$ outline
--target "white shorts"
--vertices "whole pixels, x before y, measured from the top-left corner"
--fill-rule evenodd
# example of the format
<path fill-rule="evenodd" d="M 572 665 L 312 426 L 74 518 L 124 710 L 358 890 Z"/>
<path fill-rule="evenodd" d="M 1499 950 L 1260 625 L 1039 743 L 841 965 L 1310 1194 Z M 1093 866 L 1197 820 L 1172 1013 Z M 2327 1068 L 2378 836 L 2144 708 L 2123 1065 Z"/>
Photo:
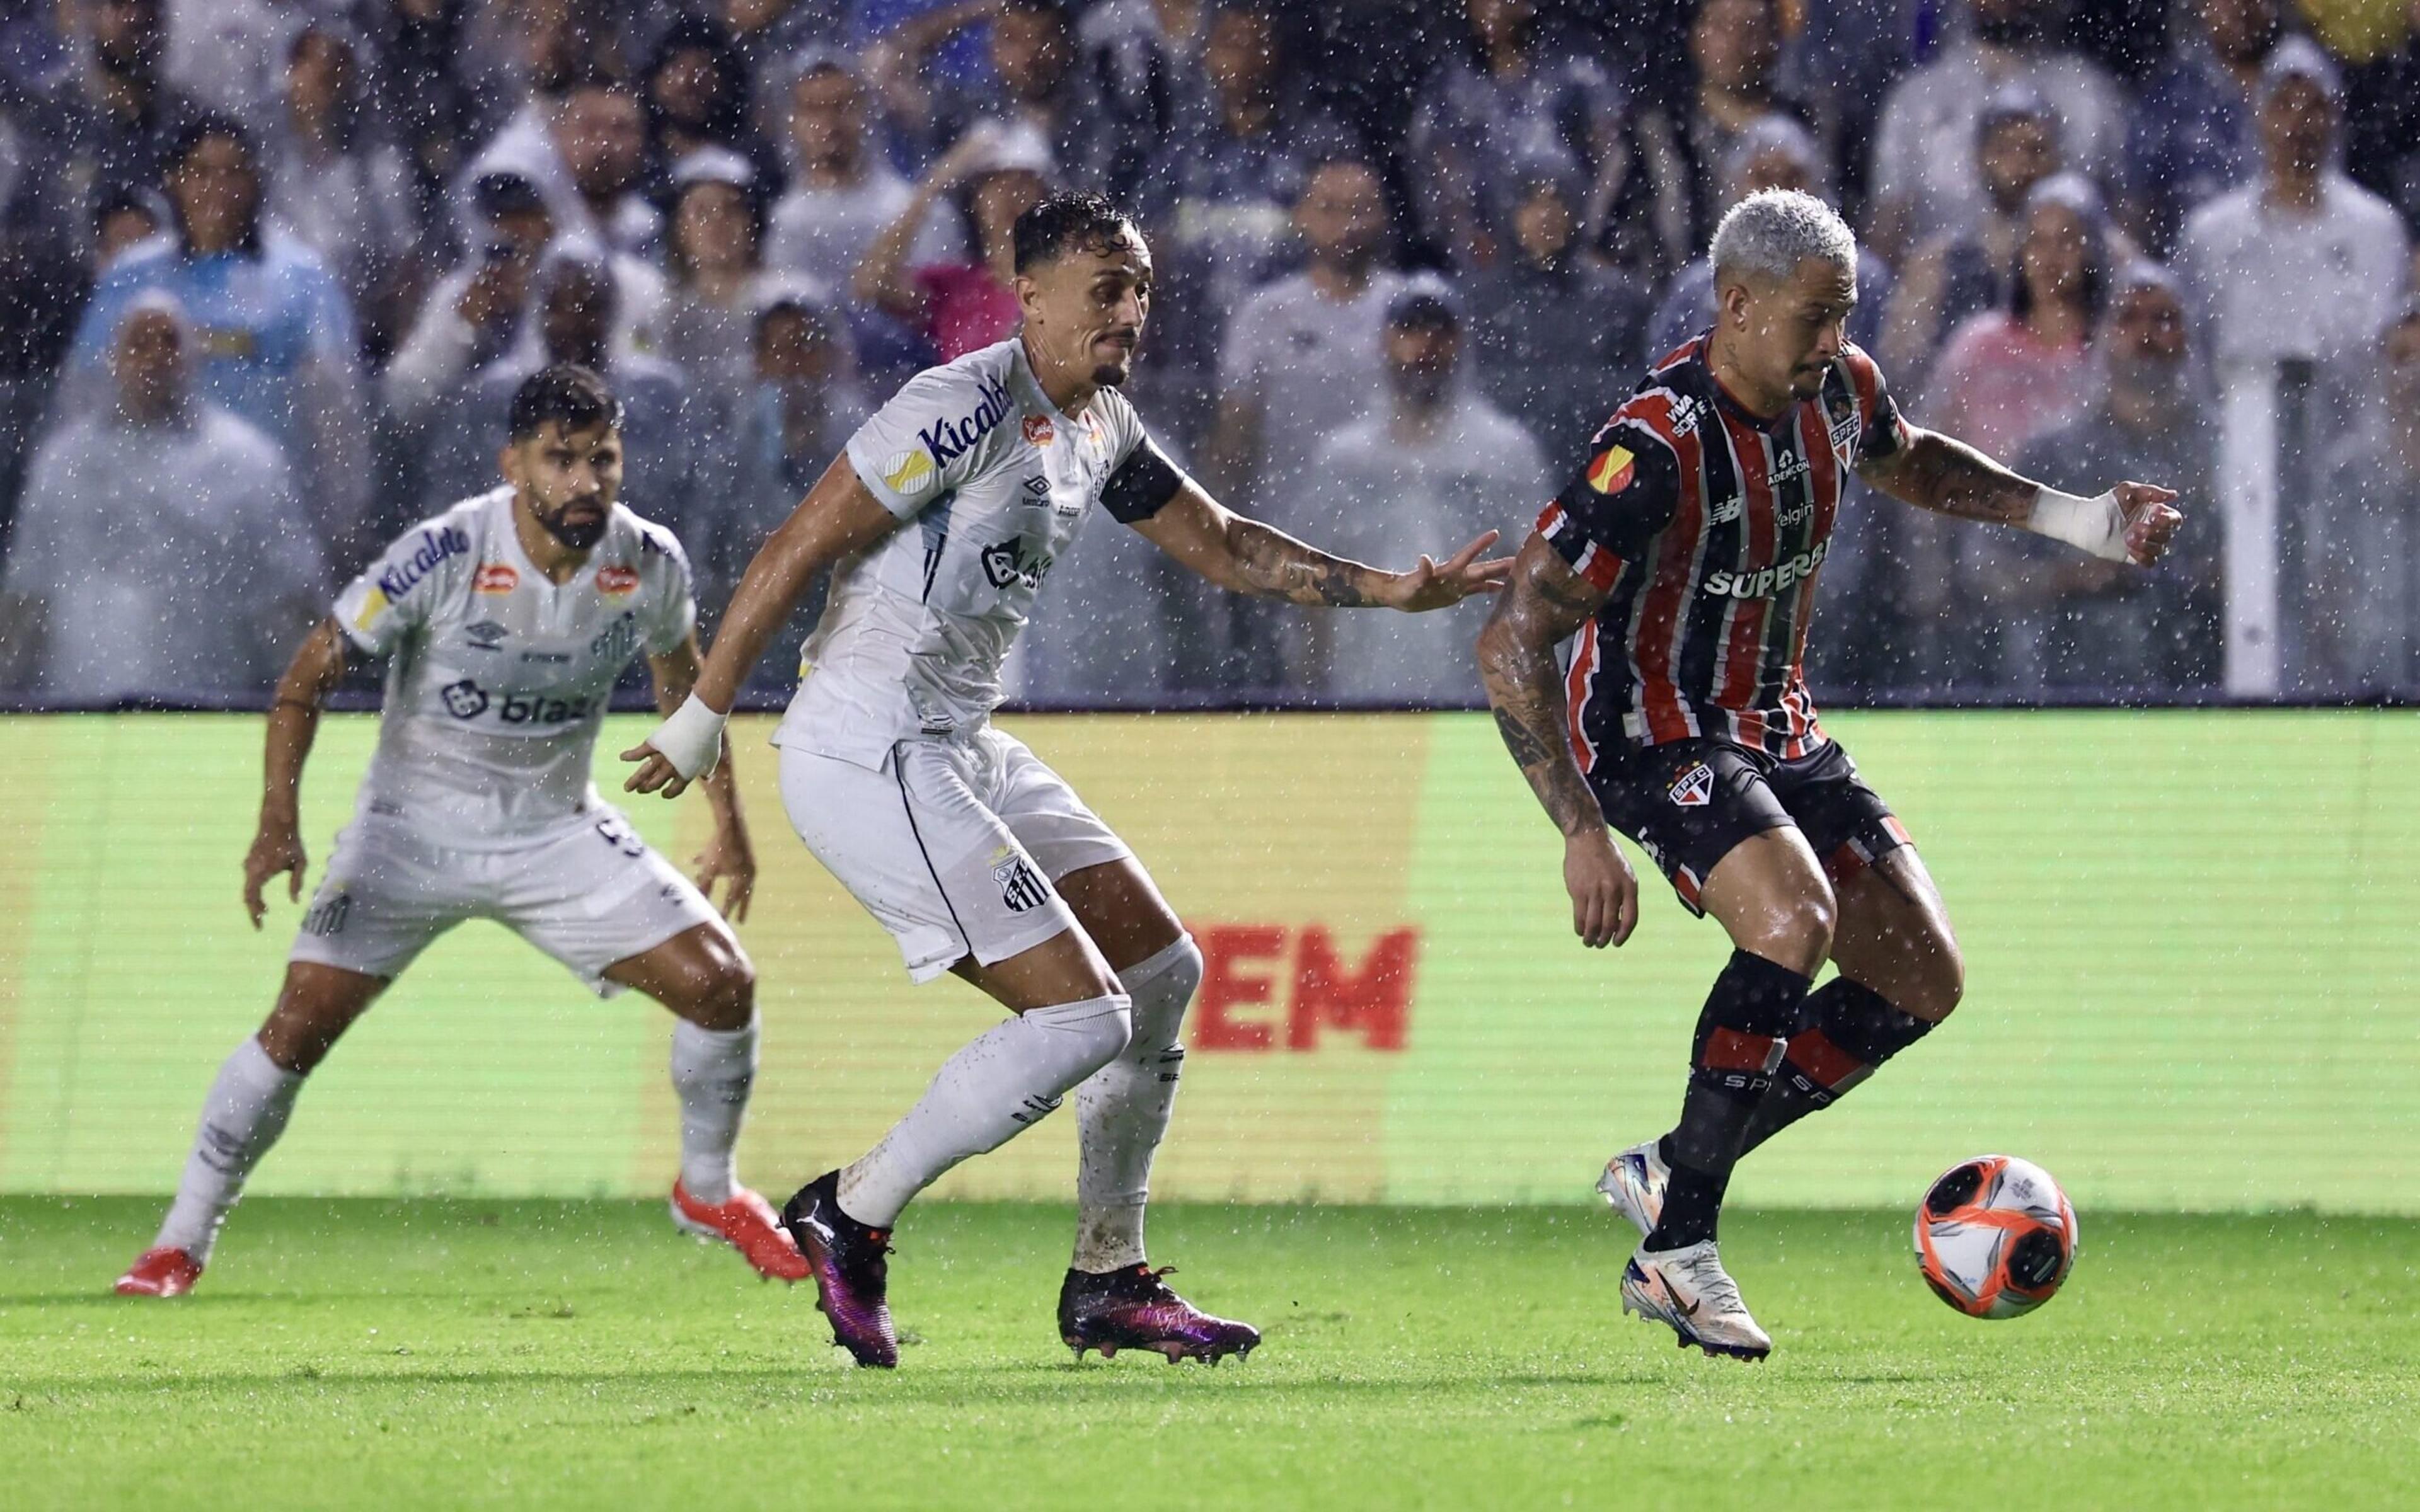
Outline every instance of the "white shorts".
<path fill-rule="evenodd" d="M 523 849 L 467 851 L 445 847 L 408 825 L 380 819 L 358 819 L 340 833 L 288 958 L 393 979 L 442 934 L 468 918 L 493 918 L 565 966 L 602 997 L 623 990 L 602 977 L 608 967 L 721 916 L 689 879 L 640 840 L 624 816 L 607 806 L 580 825 L 538 839 Z"/>
<path fill-rule="evenodd" d="M 987 726 L 970 738 L 910 737 L 895 744 L 878 770 L 787 745 L 780 749 L 780 787 L 791 822 L 814 855 L 895 938 L 910 976 L 920 983 L 937 978 L 968 955 L 986 964 L 1014 956 L 1074 927 L 1075 920 L 1054 884 L 1076 870 L 1131 857 L 1131 850 L 1023 743 Z"/>

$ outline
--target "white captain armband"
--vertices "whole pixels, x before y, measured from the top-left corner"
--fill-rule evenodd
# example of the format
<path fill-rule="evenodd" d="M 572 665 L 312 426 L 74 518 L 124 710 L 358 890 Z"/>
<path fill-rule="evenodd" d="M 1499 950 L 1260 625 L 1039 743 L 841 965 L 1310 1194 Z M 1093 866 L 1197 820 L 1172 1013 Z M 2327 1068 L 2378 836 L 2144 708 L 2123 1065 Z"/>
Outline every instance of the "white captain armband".
<path fill-rule="evenodd" d="M 1185 474 L 1171 463 L 1148 436 L 1144 437 L 1111 474 L 1102 493 L 1102 506 L 1119 522 L 1131 525 L 1151 518 L 1176 496 L 1187 481 Z"/>

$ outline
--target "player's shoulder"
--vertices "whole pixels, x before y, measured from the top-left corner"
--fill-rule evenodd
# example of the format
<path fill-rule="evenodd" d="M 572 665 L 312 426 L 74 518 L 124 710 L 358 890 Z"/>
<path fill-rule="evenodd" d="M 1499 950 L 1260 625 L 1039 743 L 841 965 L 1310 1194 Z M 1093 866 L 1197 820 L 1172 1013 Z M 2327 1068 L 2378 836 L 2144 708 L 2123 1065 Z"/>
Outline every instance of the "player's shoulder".
<path fill-rule="evenodd" d="M 1606 422 L 1590 450 L 1600 455 L 1617 440 L 1625 441 L 1633 451 L 1652 450 L 1679 458 L 1682 447 L 1711 411 L 1710 376 L 1702 359 L 1703 335 L 1690 339 L 1657 361 Z"/>
<path fill-rule="evenodd" d="M 1016 338 L 966 353 L 949 362 L 921 370 L 901 386 L 883 409 L 883 415 L 896 422 L 912 422 L 917 429 L 948 423 L 956 430 L 954 439 L 961 449 L 987 436 L 1012 408 L 1008 386 L 1015 361 Z"/>
<path fill-rule="evenodd" d="M 442 591 L 439 585 L 489 558 L 499 496 L 508 503 L 512 490 L 506 486 L 463 500 L 439 513 L 410 525 L 392 539 L 367 571 L 386 604 L 397 603 L 408 596 Z"/>
<path fill-rule="evenodd" d="M 605 545 L 609 550 L 630 555 L 643 569 L 652 563 L 688 571 L 687 553 L 673 530 L 638 513 L 626 502 L 615 503 Z"/>

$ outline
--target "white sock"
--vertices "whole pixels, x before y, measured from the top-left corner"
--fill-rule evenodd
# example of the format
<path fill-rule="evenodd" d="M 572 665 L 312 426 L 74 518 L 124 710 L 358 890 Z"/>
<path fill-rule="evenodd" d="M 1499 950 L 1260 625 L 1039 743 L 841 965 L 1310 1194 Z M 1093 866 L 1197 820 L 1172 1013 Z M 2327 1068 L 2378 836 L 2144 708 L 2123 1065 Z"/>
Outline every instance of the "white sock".
<path fill-rule="evenodd" d="M 1083 1083 L 1077 1093 L 1079 1126 L 1078 1228 L 1073 1263 L 1077 1270 L 1099 1273 L 1144 1262 L 1144 1217 L 1151 1164 L 1170 1122 L 1185 1054 L 1178 1038 L 1186 1011 L 1202 979 L 1204 960 L 1192 938 L 1188 935 L 1119 975 L 1133 999 L 1134 1032 L 1126 1050 Z"/>
<path fill-rule="evenodd" d="M 756 1069 L 758 1039 L 757 1022 L 752 1017 L 747 1026 L 732 1031 L 710 1030 L 685 1020 L 675 1020 L 670 1057 L 671 1077 L 681 1105 L 680 1183 L 690 1198 L 716 1206 L 729 1201 L 736 1186 L 735 1151 Z"/>
<path fill-rule="evenodd" d="M 175 1198 L 153 1246 L 183 1248 L 199 1263 L 207 1262 L 227 1211 L 237 1203 L 250 1171 L 283 1133 L 304 1077 L 272 1063 L 256 1038 L 246 1038 L 223 1064 L 208 1094 L 195 1138 Z"/>
<path fill-rule="evenodd" d="M 871 1151 L 839 1173 L 838 1200 L 845 1213 L 872 1227 L 889 1228 L 911 1196 L 969 1156 L 990 1151 L 1058 1107 L 1063 1094 L 1124 1050 L 1131 1034 L 1130 999 L 1118 995 L 1037 1008 L 996 1026 L 954 1055 L 938 1072 L 920 1100 Z"/>

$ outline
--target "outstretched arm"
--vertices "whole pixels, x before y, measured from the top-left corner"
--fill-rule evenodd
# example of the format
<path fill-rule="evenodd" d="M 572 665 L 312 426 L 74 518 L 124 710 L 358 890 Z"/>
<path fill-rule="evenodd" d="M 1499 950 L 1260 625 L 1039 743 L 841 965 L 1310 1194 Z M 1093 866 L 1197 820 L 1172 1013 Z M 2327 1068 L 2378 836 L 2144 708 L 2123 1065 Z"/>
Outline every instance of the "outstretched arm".
<path fill-rule="evenodd" d="M 1886 455 L 1860 462 L 1858 474 L 1872 486 L 1911 505 L 1953 517 L 2010 525 L 2064 541 L 2097 556 L 2149 566 L 2165 551 L 2183 517 L 2171 506 L 2178 495 L 2171 490 L 2141 483 L 2123 482 L 2100 498 L 2085 500 L 2052 490 L 2004 467 L 1967 443 L 1939 432 L 1907 426 L 1904 440 Z"/>
<path fill-rule="evenodd" d="M 1498 534 L 1488 531 L 1442 563 L 1423 555 L 1414 568 L 1395 573 L 1328 554 L 1264 523 L 1229 511 L 1190 480 L 1171 471 L 1176 491 L 1146 517 L 1129 520 L 1135 529 L 1182 563 L 1219 587 L 1249 595 L 1280 598 L 1302 605 L 1344 608 L 1388 608 L 1416 612 L 1448 607 L 1472 594 L 1500 589 L 1512 563 L 1510 559 L 1479 560 Z"/>
<path fill-rule="evenodd" d="M 711 900 L 716 880 L 728 883 L 723 913 L 735 922 L 745 920 L 757 869 L 729 756 L 728 738 L 724 738 L 719 759 L 701 780 L 716 825 L 706 848 L 691 860 L 699 870 L 695 885 Z M 686 701 L 699 681 L 705 664 L 693 632 L 681 645 L 648 659 L 659 712 L 668 717 Z"/>
<path fill-rule="evenodd" d="M 1513 563 L 1509 588 L 1501 594 L 1478 641 L 1478 664 L 1500 735 L 1541 805 L 1565 839 L 1564 877 L 1574 906 L 1574 930 L 1590 949 L 1625 943 L 1637 923 L 1637 883 L 1628 864 L 1611 840 L 1599 808 L 1575 758 L 1566 731 L 1568 708 L 1555 650 L 1602 607 L 1606 594 L 1570 569 L 1544 536 L 1532 534 Z"/>
<path fill-rule="evenodd" d="M 626 781 L 626 791 L 678 795 L 691 780 L 711 767 L 721 750 L 721 728 L 742 683 L 809 583 L 826 566 L 869 548 L 894 530 L 900 521 L 868 491 L 845 455 L 835 459 L 803 501 L 755 553 L 730 602 L 715 641 L 687 700 L 644 744 L 622 753 L 622 760 L 643 764 Z"/>
<path fill-rule="evenodd" d="M 299 648 L 276 687 L 267 721 L 263 796 L 256 836 L 243 861 L 245 908 L 256 930 L 261 926 L 266 912 L 262 890 L 269 879 L 283 872 L 289 876 L 289 899 L 299 901 L 308 860 L 299 834 L 299 794 L 303 766 L 313 745 L 324 698 L 339 685 L 344 673 L 349 643 L 335 619 L 322 619 Z"/>

